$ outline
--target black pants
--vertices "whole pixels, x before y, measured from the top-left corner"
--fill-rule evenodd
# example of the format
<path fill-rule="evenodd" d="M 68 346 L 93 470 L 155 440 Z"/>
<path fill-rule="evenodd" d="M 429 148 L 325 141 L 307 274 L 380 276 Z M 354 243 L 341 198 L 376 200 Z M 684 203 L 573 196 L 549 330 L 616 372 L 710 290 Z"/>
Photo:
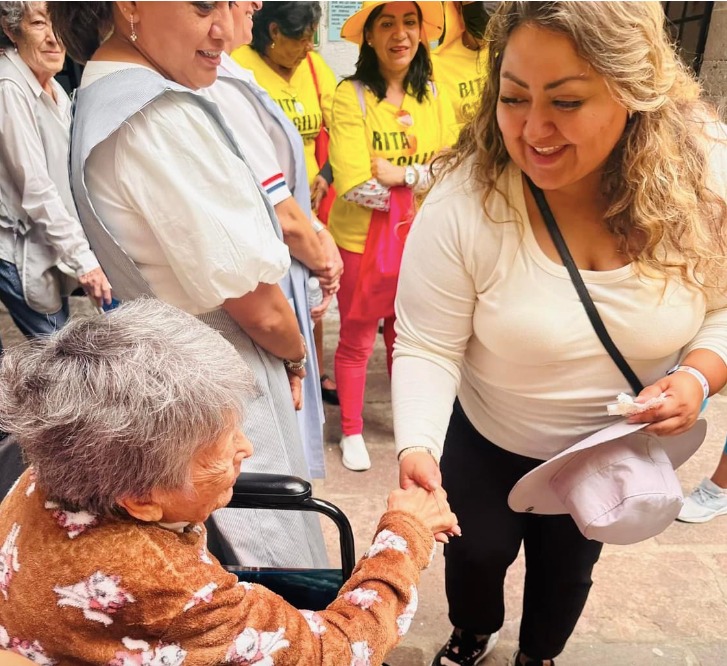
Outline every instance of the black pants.
<path fill-rule="evenodd" d="M 523 609 L 519 637 L 520 649 L 532 659 L 552 659 L 562 651 L 582 612 L 592 583 L 591 573 L 603 544 L 585 539 L 569 515 L 549 516 L 515 513 L 507 505 L 508 494 L 517 481 L 542 461 L 507 452 L 481 436 L 468 420 L 457 400 L 448 429 L 441 466 L 444 484 L 452 508 L 458 516 L 463 537 L 451 539 L 445 550 L 445 578 L 450 620 L 455 627 L 479 634 L 490 634 L 500 629 L 504 620 L 504 581 L 507 569 L 517 556 L 520 546 L 524 541 L 526 569 Z"/>

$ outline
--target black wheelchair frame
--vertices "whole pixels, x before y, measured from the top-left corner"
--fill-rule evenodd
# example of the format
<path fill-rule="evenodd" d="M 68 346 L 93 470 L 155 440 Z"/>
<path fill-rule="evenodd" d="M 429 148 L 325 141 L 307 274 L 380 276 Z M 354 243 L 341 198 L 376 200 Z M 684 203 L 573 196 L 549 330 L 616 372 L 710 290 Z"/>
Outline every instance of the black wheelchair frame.
<path fill-rule="evenodd" d="M 333 521 L 338 530 L 341 565 L 340 569 L 299 569 L 248 567 L 225 563 L 224 548 L 215 542 L 213 533 L 209 534 L 208 547 L 226 569 L 236 574 L 240 580 L 263 585 L 283 597 L 294 606 L 311 610 L 321 610 L 334 600 L 341 586 L 350 576 L 355 565 L 355 548 L 353 532 L 350 523 L 344 513 L 335 505 L 327 501 L 313 497 L 310 483 L 298 477 L 274 474 L 256 473 L 241 473 L 235 485 L 232 498 L 226 509 L 270 509 L 315 512 L 326 516 Z"/>

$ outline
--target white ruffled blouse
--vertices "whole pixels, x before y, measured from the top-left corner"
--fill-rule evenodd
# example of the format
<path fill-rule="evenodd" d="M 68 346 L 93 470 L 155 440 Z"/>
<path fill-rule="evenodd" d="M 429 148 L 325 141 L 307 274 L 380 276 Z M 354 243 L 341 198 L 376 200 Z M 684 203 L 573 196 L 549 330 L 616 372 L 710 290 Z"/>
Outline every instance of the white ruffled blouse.
<path fill-rule="evenodd" d="M 233 153 L 213 119 L 184 93 L 168 93 L 132 117 L 116 132 L 93 151 L 86 164 L 86 180 L 93 205 L 110 232 L 135 263 L 158 297 L 192 314 L 200 314 L 217 308 L 227 299 L 240 297 L 256 289 L 260 282 L 271 284 L 278 282 L 290 267 L 288 247 L 276 236 L 255 179 L 247 165 Z M 84 71 L 82 88 L 110 73 L 134 66 L 124 63 L 91 61 Z"/>

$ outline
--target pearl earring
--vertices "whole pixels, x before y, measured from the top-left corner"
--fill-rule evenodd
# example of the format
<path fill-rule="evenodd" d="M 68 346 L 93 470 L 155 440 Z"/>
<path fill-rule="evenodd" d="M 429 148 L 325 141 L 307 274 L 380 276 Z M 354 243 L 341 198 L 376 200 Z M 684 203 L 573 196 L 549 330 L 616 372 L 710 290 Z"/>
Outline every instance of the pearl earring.
<path fill-rule="evenodd" d="M 271 42 L 270 48 L 273 49 L 275 48 L 275 42 Z"/>
<path fill-rule="evenodd" d="M 135 31 L 135 25 L 133 15 L 133 13 L 130 17 L 130 27 L 131 31 L 130 34 L 130 38 L 131 42 L 136 42 L 138 38 L 138 36 L 136 32 Z"/>

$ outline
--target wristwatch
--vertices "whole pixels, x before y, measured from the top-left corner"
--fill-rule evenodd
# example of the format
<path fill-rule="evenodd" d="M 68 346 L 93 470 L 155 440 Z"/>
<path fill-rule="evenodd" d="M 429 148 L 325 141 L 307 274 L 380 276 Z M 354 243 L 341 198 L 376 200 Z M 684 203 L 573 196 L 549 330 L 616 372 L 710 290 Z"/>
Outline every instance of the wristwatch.
<path fill-rule="evenodd" d="M 404 183 L 409 188 L 414 188 L 419 180 L 419 175 L 416 169 L 412 166 L 405 166 Z"/>

